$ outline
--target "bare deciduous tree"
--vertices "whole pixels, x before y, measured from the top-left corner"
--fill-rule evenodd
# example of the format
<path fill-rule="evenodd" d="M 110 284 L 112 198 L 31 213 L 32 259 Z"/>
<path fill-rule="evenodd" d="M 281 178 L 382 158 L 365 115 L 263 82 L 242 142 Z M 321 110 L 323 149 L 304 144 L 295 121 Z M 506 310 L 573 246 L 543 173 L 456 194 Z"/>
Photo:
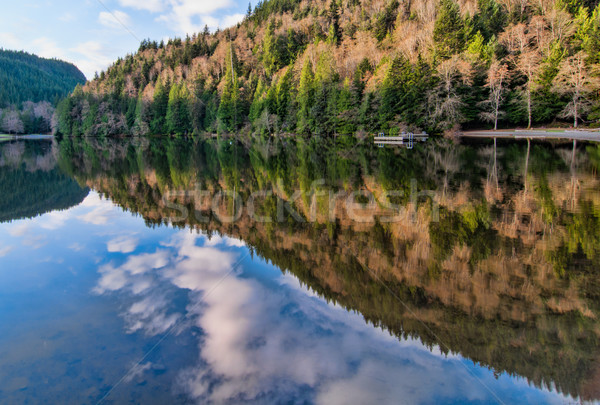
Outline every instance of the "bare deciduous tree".
<path fill-rule="evenodd" d="M 504 114 L 500 109 L 503 99 L 503 95 L 508 77 L 508 69 L 506 65 L 495 60 L 491 64 L 488 73 L 486 86 L 489 90 L 489 97 L 482 104 L 488 107 L 489 111 L 483 111 L 480 115 L 483 119 L 494 123 L 494 130 L 497 130 L 498 119 Z"/>
<path fill-rule="evenodd" d="M 571 96 L 571 100 L 563 110 L 560 115 L 561 118 L 573 118 L 574 122 L 574 127 L 577 128 L 581 114 L 585 112 L 589 106 L 589 94 L 595 87 L 598 83 L 597 79 L 592 77 L 589 68 L 585 65 L 586 54 L 581 51 L 576 54 L 566 59 L 562 62 L 561 68 L 555 80 L 558 91 L 563 94 L 567 94 Z"/>
<path fill-rule="evenodd" d="M 448 126 L 461 123 L 464 119 L 461 109 L 465 104 L 457 94 L 455 87 L 460 82 L 467 84 L 470 83 L 470 64 L 456 56 L 444 61 L 437 67 L 438 75 L 440 80 L 439 85 L 430 92 L 429 97 L 429 102 L 433 109 L 431 113 L 433 118 L 444 126 Z"/>
<path fill-rule="evenodd" d="M 46 101 L 42 101 L 33 105 L 33 112 L 35 117 L 37 118 L 41 118 L 48 122 L 50 122 L 51 119 L 54 112 L 54 109 L 50 103 Z"/>
<path fill-rule="evenodd" d="M 527 78 L 527 82 L 524 86 L 528 118 L 528 128 L 531 128 L 532 122 L 532 93 L 535 84 L 535 80 L 540 68 L 541 57 L 537 49 L 533 49 L 520 54 L 517 60 L 517 67 Z"/>
<path fill-rule="evenodd" d="M 16 134 L 24 132 L 24 126 L 18 112 L 14 110 L 6 111 L 2 122 L 4 130 L 10 134 Z"/>

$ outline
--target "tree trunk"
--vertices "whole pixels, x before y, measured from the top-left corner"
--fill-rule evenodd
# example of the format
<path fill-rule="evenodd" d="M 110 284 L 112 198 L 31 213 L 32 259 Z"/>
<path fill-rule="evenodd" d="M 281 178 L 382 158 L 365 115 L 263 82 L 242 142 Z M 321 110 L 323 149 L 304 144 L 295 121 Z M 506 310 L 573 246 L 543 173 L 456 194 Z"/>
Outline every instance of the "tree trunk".
<path fill-rule="evenodd" d="M 531 91 L 528 87 L 527 94 L 527 101 L 528 119 L 528 129 L 531 129 L 532 120 L 531 103 Z"/>
<path fill-rule="evenodd" d="M 525 165 L 524 177 L 525 195 L 527 194 L 528 186 L 527 178 L 528 172 L 528 165 L 530 153 L 530 145 L 531 141 L 530 138 L 527 138 L 527 151 Z"/>
<path fill-rule="evenodd" d="M 578 124 L 578 106 L 577 99 L 575 96 L 573 102 L 574 104 L 573 106 L 574 110 L 574 128 L 577 128 Z"/>

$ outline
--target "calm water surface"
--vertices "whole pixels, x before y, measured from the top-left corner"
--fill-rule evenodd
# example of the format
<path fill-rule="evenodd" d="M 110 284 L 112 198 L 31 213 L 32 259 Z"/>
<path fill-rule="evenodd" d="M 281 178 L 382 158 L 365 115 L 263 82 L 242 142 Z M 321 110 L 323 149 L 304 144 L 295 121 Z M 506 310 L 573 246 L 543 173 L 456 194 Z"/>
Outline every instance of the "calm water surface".
<path fill-rule="evenodd" d="M 567 403 L 600 400 L 600 192 L 597 174 L 600 153 L 595 146 L 550 145 L 537 143 L 457 145 L 433 142 L 410 151 L 396 148 L 380 149 L 346 139 L 301 141 L 133 140 L 5 141 L 0 150 L 0 403 L 297 403 L 352 404 L 395 403 Z M 349 215 L 341 197 L 330 214 L 328 192 L 354 194 L 360 214 Z M 225 197 L 212 204 L 199 191 L 210 191 L 210 199 L 221 190 L 236 190 L 240 205 Z M 290 205 L 304 221 L 297 221 L 290 211 L 278 212 L 278 204 L 290 200 L 297 189 L 301 196 Z M 259 222 L 245 208 L 249 197 L 258 190 L 269 190 L 255 201 Z"/>

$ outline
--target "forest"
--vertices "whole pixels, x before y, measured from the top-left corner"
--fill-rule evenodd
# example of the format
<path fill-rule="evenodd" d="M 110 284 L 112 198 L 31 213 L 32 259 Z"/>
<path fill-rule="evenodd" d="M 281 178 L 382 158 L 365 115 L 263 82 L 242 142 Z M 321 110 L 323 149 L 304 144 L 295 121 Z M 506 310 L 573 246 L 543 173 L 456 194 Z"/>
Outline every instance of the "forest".
<path fill-rule="evenodd" d="M 459 129 L 541 126 L 594 127 L 600 123 L 598 84 L 598 64 L 600 56 L 600 8 L 595 0 L 350 0 L 267 0 L 249 8 L 245 20 L 236 26 L 210 34 L 209 30 L 184 38 L 158 42 L 144 39 L 137 52 L 120 59 L 84 86 L 80 86 L 58 106 L 58 132 L 65 134 L 98 136 L 164 134 L 178 135 L 212 133 L 276 134 L 280 133 L 332 135 L 422 129 L 434 134 L 452 133 Z"/>
<path fill-rule="evenodd" d="M 77 84 L 82 84 L 86 82 L 85 76 L 73 64 L 54 59 L 46 59 L 21 51 L 14 51 L 0 49 L 0 130 L 10 134 L 31 133 L 51 133 L 51 122 L 56 104 L 71 93 Z"/>

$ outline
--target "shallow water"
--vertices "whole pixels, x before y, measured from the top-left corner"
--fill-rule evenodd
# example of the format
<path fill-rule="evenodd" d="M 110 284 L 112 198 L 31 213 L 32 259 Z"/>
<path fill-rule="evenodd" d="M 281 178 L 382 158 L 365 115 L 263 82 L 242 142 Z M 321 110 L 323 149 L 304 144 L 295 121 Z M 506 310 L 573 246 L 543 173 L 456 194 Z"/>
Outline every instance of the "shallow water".
<path fill-rule="evenodd" d="M 595 147 L 541 144 L 516 143 L 453 145 L 434 141 L 410 151 L 396 148 L 381 149 L 347 139 L 301 141 L 289 140 L 244 142 L 208 140 L 89 140 L 14 141 L 0 145 L 0 328 L 0 400 L 4 403 L 357 403 L 558 403 L 599 400 L 600 352 L 598 345 L 600 305 L 600 195 Z"/>

